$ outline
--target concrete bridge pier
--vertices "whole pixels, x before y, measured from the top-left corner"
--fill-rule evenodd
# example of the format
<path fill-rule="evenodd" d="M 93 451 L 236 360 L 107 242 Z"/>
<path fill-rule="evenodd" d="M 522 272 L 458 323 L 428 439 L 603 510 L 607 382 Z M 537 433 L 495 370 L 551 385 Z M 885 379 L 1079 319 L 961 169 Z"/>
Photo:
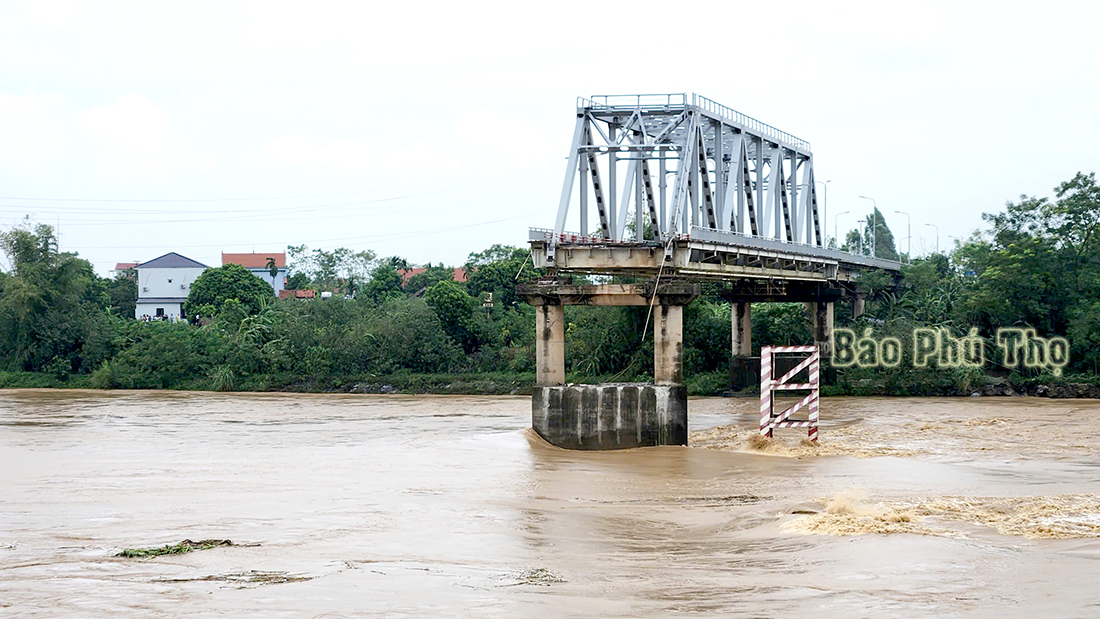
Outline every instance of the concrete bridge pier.
<path fill-rule="evenodd" d="M 654 361 L 654 385 L 678 385 L 683 383 L 682 343 L 683 339 L 683 305 L 666 305 L 655 305 L 653 309 Z"/>
<path fill-rule="evenodd" d="M 732 385 L 734 389 L 741 390 L 759 384 L 759 359 L 752 356 L 752 342 L 751 303 L 734 301 L 731 304 L 731 367 Z"/>
<path fill-rule="evenodd" d="M 536 308 L 536 346 L 537 380 L 532 399 L 532 428 L 549 443 L 563 448 L 599 450 L 661 445 L 687 445 L 687 395 L 683 380 L 682 350 L 683 346 L 683 307 L 699 294 L 698 284 L 667 281 L 654 291 L 655 283 L 637 284 L 573 285 L 570 280 L 549 278 L 517 286 L 517 293 Z M 614 383 L 593 385 L 565 384 L 564 305 L 647 306 L 653 303 L 654 384 Z"/>
<path fill-rule="evenodd" d="M 538 385 L 560 385 L 565 383 L 565 370 L 564 355 L 565 351 L 564 334 L 564 307 L 559 304 L 547 304 L 536 306 L 536 377 Z"/>
<path fill-rule="evenodd" d="M 830 301 L 813 301 L 804 303 L 811 322 L 811 331 L 815 345 L 819 347 L 822 358 L 829 358 L 831 354 L 831 346 L 834 323 L 834 303 Z"/>
<path fill-rule="evenodd" d="M 865 298 L 861 295 L 857 294 L 853 296 L 853 304 L 852 317 L 857 318 L 861 316 L 865 313 Z"/>

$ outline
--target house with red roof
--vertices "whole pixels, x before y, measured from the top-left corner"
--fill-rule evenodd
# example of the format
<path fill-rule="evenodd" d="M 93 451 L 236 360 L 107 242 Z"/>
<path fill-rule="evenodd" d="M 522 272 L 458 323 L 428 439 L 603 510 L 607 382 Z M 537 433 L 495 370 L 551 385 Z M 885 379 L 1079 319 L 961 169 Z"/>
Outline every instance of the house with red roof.
<path fill-rule="evenodd" d="M 266 282 L 272 285 L 275 294 L 278 298 L 280 291 L 285 290 L 287 275 L 286 254 L 282 252 L 252 253 L 228 253 L 222 252 L 222 265 L 235 264 L 242 266 Z M 276 273 L 272 275 L 270 265 L 273 261 Z"/>

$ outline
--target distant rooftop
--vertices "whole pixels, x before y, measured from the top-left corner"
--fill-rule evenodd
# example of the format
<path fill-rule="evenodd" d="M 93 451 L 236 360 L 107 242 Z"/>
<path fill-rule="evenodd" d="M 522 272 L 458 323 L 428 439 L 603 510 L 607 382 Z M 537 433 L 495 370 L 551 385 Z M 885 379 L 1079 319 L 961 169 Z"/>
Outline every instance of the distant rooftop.
<path fill-rule="evenodd" d="M 423 267 L 415 267 L 417 268 L 405 269 L 399 269 L 398 272 L 402 277 L 403 282 L 406 283 L 414 276 L 425 272 L 427 269 Z M 464 267 L 454 267 L 452 273 L 454 281 L 459 282 L 463 282 L 467 281 L 467 273 Z"/>
<path fill-rule="evenodd" d="M 209 268 L 208 266 L 174 252 L 169 253 L 154 259 L 134 266 L 134 268 Z"/>
<path fill-rule="evenodd" d="M 304 299 L 311 299 L 316 297 L 316 291 L 309 289 L 279 290 L 278 297 L 280 299 L 287 299 L 291 298 Z"/>
<path fill-rule="evenodd" d="M 237 264 L 247 268 L 267 268 L 267 262 L 268 258 L 274 258 L 275 264 L 277 268 L 285 268 L 286 264 L 286 255 L 282 252 L 252 253 L 228 253 L 222 252 L 222 265 L 231 264 Z"/>

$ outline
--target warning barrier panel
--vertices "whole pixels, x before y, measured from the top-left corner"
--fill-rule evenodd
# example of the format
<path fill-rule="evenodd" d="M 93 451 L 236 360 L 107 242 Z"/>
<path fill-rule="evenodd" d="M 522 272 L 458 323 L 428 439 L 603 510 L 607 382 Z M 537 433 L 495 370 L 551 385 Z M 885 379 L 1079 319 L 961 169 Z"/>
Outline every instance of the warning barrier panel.
<path fill-rule="evenodd" d="M 817 441 L 818 431 L 820 389 L 820 353 L 817 346 L 764 346 L 761 350 L 761 370 L 760 403 L 761 417 L 760 432 L 762 436 L 772 437 L 774 428 L 807 428 L 810 441 Z M 774 357 L 778 354 L 807 354 L 808 356 L 792 369 L 778 378 L 773 380 Z M 779 413 L 774 412 L 774 392 L 806 390 L 811 392 L 798 402 Z M 808 383 L 795 383 L 787 382 L 804 370 L 808 370 Z M 792 415 L 805 407 L 807 411 L 807 419 L 791 419 Z"/>

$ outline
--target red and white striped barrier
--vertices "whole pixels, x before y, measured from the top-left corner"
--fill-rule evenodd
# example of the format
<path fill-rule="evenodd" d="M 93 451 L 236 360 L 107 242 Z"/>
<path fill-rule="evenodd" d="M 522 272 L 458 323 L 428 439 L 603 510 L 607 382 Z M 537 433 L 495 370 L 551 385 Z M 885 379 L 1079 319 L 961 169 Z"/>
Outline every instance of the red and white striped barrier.
<path fill-rule="evenodd" d="M 807 428 L 810 441 L 816 441 L 818 437 L 819 404 L 820 392 L 820 353 L 817 346 L 763 346 L 761 352 L 761 370 L 760 403 L 761 418 L 760 431 L 762 436 L 771 437 L 775 428 Z M 778 414 L 774 412 L 773 391 L 807 390 L 811 392 L 797 403 Z M 773 380 L 774 358 L 775 354 L 809 354 L 796 367 L 777 379 Z M 808 368 L 808 383 L 791 383 L 787 382 L 799 373 Z M 808 409 L 808 419 L 803 420 L 790 419 L 791 415 L 804 407 Z"/>

